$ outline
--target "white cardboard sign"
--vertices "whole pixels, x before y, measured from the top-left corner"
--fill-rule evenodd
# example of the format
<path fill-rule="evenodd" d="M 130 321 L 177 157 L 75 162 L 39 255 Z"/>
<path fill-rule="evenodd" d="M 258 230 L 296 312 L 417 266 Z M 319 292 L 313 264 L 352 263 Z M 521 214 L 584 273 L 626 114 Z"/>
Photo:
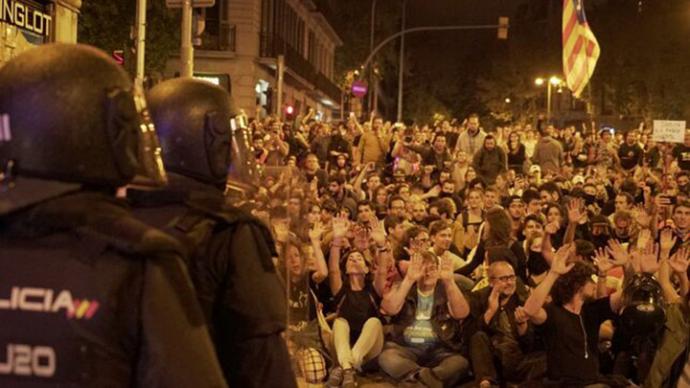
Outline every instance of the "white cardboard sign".
<path fill-rule="evenodd" d="M 683 143 L 686 129 L 686 121 L 658 120 L 653 120 L 653 130 L 652 139 L 657 142 Z"/>

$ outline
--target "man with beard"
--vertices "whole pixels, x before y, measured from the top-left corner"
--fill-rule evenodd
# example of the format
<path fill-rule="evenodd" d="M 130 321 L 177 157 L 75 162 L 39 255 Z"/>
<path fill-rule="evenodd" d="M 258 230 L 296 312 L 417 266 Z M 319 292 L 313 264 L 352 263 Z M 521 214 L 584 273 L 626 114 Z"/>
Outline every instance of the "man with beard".
<path fill-rule="evenodd" d="M 485 181 L 489 184 L 493 184 L 499 174 L 507 171 L 507 158 L 504 150 L 500 147 L 496 147 L 496 140 L 493 135 L 486 135 L 483 146 L 473 157 L 473 165 L 478 175 L 482 176 Z"/>
<path fill-rule="evenodd" d="M 456 146 L 455 153 L 462 151 L 470 158 L 474 156 L 476 152 L 480 150 L 484 143 L 484 140 L 487 135 L 480 126 L 478 115 L 474 113 L 469 116 L 467 123 L 467 130 L 459 135 Z"/>
<path fill-rule="evenodd" d="M 690 201 L 685 201 L 677 204 L 673 212 L 672 221 L 673 219 L 674 230 L 677 240 L 672 250 L 673 253 L 681 246 L 685 247 L 690 246 Z"/>
<path fill-rule="evenodd" d="M 434 139 L 431 147 L 406 143 L 405 147 L 421 155 L 422 159 L 422 164 L 426 166 L 430 165 L 435 167 L 435 171 L 438 172 L 444 170 L 445 166 L 450 163 L 451 157 L 447 148 L 447 144 L 445 135 L 439 132 Z"/>
<path fill-rule="evenodd" d="M 488 271 L 490 286 L 472 293 L 472 311 L 481 314 L 475 317 L 479 331 L 471 337 L 470 352 L 475 377 L 481 387 L 499 383 L 499 377 L 495 363 L 499 366 L 506 381 L 529 381 L 540 378 L 544 375 L 546 368 L 543 352 L 533 352 L 534 338 L 529 320 L 522 306 L 528 295 L 528 289 L 519 281 L 511 264 L 506 261 L 496 261 L 491 264 Z"/>
<path fill-rule="evenodd" d="M 621 167 L 626 171 L 630 171 L 642 164 L 642 160 L 644 153 L 640 145 L 637 141 L 637 131 L 631 130 L 625 136 L 625 141 L 618 150 L 618 156 L 620 160 Z"/>
<path fill-rule="evenodd" d="M 453 263 L 449 257 L 439 259 L 431 252 L 425 251 L 413 255 L 405 277 L 395 288 L 385 295 L 381 304 L 381 309 L 385 314 L 393 317 L 393 329 L 392 341 L 387 342 L 383 351 L 379 357 L 379 363 L 382 370 L 399 382 L 406 381 L 421 383 L 429 387 L 453 386 L 469 369 L 469 361 L 459 353 L 457 340 L 460 330 L 456 320 L 463 320 L 470 314 L 470 308 L 461 291 L 453 279 Z"/>
<path fill-rule="evenodd" d="M 517 239 L 520 237 L 522 228 L 522 223 L 525 216 L 525 205 L 521 198 L 517 195 L 513 195 L 508 198 L 507 205 L 508 213 L 511 219 L 512 225 L 512 233 L 514 238 Z"/>
<path fill-rule="evenodd" d="M 525 302 L 524 309 L 533 323 L 542 327 L 547 347 L 547 379 L 557 387 L 579 387 L 602 383 L 607 380 L 599 374 L 599 328 L 604 321 L 615 318 L 622 305 L 622 289 L 607 297 L 596 299 L 597 285 L 593 279 L 596 270 L 584 262 L 566 263 L 575 252 L 574 244 L 567 244 L 560 248 L 556 253 L 548 273 L 544 279 Z M 549 293 L 553 300 L 544 306 Z"/>
<path fill-rule="evenodd" d="M 447 180 L 442 183 L 441 188 L 441 194 L 438 196 L 441 198 L 450 198 L 455 204 L 456 209 L 462 209 L 462 200 L 459 195 L 456 194 L 455 187 L 455 183 L 451 180 Z"/>
<path fill-rule="evenodd" d="M 427 205 L 424 201 L 417 201 L 412 204 L 412 222 L 418 225 L 425 226 L 428 224 L 427 220 L 428 216 Z"/>
<path fill-rule="evenodd" d="M 337 159 L 339 155 L 345 155 L 348 160 L 352 160 L 352 145 L 347 139 L 347 129 L 343 126 L 339 126 L 338 130 L 333 131 L 328 146 L 328 153 L 329 157 L 328 159 L 331 165 L 337 165 Z"/>

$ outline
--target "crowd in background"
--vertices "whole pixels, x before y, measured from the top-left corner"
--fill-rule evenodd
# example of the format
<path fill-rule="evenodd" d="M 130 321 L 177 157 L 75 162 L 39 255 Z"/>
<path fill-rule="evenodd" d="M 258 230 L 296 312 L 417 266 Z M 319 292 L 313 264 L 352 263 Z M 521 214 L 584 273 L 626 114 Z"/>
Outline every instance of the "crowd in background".
<path fill-rule="evenodd" d="M 602 128 L 584 125 L 557 128 L 547 123 L 505 125 L 486 132 L 476 114 L 462 120 L 440 120 L 428 125 L 405 126 L 375 117 L 361 124 L 353 115 L 343 123 L 316 122 L 312 112 L 290 124 L 271 118 L 250 121 L 254 155 L 263 172 L 260 189 L 245 206 L 272 228 L 280 253 L 279 268 L 285 279 L 289 302 L 289 330 L 287 338 L 297 372 L 306 382 L 352 387 L 363 374 L 377 371 L 397 384 L 435 387 L 467 384 L 483 387 L 506 385 L 570 387 L 594 386 L 690 386 L 690 364 L 687 359 L 688 323 L 688 260 L 690 240 L 690 131 L 682 144 L 654 143 L 649 128 Z M 623 291 L 633 286 L 659 297 L 648 303 L 649 315 L 635 315 L 635 296 Z M 651 313 L 660 309 L 666 314 L 655 320 Z"/>

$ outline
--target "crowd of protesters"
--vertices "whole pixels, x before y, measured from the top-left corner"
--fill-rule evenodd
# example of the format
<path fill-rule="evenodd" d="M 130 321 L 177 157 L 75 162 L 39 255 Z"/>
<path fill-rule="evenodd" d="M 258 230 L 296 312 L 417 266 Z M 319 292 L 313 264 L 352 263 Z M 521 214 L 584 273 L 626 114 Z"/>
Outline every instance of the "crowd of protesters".
<path fill-rule="evenodd" d="M 255 157 L 263 170 L 260 190 L 245 206 L 272 227 L 280 252 L 279 270 L 285 277 L 289 302 L 289 331 L 286 337 L 295 362 L 295 372 L 309 383 L 353 387 L 362 374 L 377 373 L 397 385 L 438 387 L 469 386 L 625 387 L 690 387 L 688 269 L 690 250 L 690 130 L 682 144 L 655 143 L 645 127 L 622 131 L 588 126 L 508 125 L 486 132 L 476 114 L 464 119 L 409 126 L 375 117 L 361 124 L 353 116 L 341 123 L 318 122 L 312 112 L 290 124 L 270 118 L 250 122 Z M 649 288 L 647 304 L 636 310 L 635 296 L 625 291 L 637 285 L 637 290 Z M 665 314 L 655 321 L 650 311 L 660 308 Z"/>

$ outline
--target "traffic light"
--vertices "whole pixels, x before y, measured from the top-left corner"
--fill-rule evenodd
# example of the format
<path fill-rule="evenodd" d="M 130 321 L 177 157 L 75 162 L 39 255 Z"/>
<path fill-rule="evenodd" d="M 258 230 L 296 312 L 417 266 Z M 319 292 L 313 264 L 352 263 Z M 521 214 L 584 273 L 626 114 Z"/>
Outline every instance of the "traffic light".
<path fill-rule="evenodd" d="M 508 38 L 509 18 L 507 17 L 499 17 L 498 20 L 498 25 L 497 38 L 501 40 L 505 40 Z"/>
<path fill-rule="evenodd" d="M 284 113 L 285 111 L 285 119 L 286 121 L 290 121 L 294 120 L 294 112 L 295 114 L 294 106 L 290 105 L 286 105 L 285 108 Z"/>

